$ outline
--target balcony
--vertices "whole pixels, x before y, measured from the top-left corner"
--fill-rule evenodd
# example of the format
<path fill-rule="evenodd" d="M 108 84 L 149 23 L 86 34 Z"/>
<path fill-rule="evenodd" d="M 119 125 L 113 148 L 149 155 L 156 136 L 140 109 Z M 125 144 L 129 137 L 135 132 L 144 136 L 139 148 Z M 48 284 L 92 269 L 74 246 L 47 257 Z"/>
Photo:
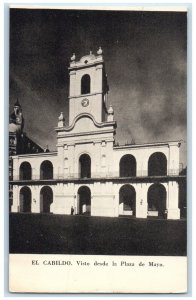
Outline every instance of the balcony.
<path fill-rule="evenodd" d="M 13 180 L 10 181 L 11 184 L 35 184 L 40 183 L 47 184 L 55 184 L 58 182 L 94 182 L 99 181 L 104 182 L 104 181 L 127 182 L 135 183 L 140 182 L 167 182 L 173 180 L 180 180 L 180 178 L 184 178 L 186 176 L 179 175 L 179 169 L 170 169 L 172 170 L 168 170 L 168 175 L 160 175 L 148 176 L 148 172 L 147 170 L 143 170 L 139 172 L 137 172 L 137 176 L 127 177 L 121 177 L 119 176 L 119 172 L 97 172 L 95 173 L 91 172 L 91 176 L 90 178 L 84 177 L 82 179 L 78 173 L 70 173 L 66 175 L 62 174 L 63 173 L 53 174 L 53 178 L 47 179 L 40 179 L 40 175 L 34 175 L 29 179 L 21 179 L 19 175 L 17 176 L 13 176 Z"/>

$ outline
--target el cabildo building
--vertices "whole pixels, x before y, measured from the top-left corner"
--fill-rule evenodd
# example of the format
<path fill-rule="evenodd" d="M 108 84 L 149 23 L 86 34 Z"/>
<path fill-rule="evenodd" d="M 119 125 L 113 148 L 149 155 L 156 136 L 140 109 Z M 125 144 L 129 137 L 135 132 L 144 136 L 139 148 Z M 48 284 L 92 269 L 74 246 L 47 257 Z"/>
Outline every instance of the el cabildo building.
<path fill-rule="evenodd" d="M 96 55 L 91 53 L 78 60 L 72 55 L 69 70 L 70 81 L 69 96 L 69 123 L 66 127 L 63 113 L 60 114 L 56 128 L 57 142 L 57 151 L 53 152 L 29 153 L 12 156 L 13 162 L 13 179 L 10 183 L 13 187 L 13 202 L 11 208 L 12 212 L 49 213 L 70 215 L 74 208 L 73 214 L 87 214 L 93 216 L 100 216 L 117 217 L 122 215 L 133 216 L 137 218 L 145 218 L 149 216 L 162 217 L 169 219 L 180 219 L 179 196 L 179 151 L 181 142 L 177 141 L 141 144 L 129 144 L 121 146 L 115 143 L 115 132 L 117 127 L 112 106 L 108 104 L 107 94 L 109 90 L 102 51 L 100 47 Z"/>

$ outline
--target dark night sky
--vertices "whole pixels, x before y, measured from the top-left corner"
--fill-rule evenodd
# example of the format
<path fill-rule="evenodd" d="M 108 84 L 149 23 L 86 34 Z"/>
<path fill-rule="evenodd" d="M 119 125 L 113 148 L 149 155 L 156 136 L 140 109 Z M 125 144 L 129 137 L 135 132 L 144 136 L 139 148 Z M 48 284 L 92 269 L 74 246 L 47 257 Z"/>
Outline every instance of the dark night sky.
<path fill-rule="evenodd" d="M 56 136 L 53 128 L 57 125 L 59 113 L 63 110 L 68 124 L 68 68 L 71 55 L 75 52 L 78 60 L 92 50 L 95 54 L 100 45 L 103 49 L 110 90 L 109 101 L 113 106 L 117 123 L 117 130 L 116 141 L 123 143 L 132 139 L 137 143 L 176 140 L 181 139 L 186 141 L 186 82 L 187 14 L 182 12 L 153 12 L 101 11 L 44 10 L 10 9 L 10 110 L 18 97 L 22 106 L 25 120 L 25 131 L 28 135 L 42 146 L 49 145 L 50 150 L 56 150 Z M 186 157 L 185 145 L 182 149 L 181 161 L 186 164 Z"/>

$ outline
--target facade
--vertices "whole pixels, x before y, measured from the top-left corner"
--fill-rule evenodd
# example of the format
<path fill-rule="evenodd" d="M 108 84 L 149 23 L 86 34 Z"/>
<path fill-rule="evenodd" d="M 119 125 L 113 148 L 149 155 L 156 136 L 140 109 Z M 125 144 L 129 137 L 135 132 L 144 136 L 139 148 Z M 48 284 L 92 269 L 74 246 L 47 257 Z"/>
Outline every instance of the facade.
<path fill-rule="evenodd" d="M 180 219 L 179 198 L 179 155 L 180 141 L 141 144 L 119 145 L 115 143 L 115 133 L 117 125 L 114 119 L 114 112 L 112 106 L 108 106 L 108 86 L 102 51 L 101 47 L 94 56 L 91 52 L 77 61 L 75 55 L 72 55 L 69 70 L 70 79 L 69 102 L 69 123 L 66 127 L 62 112 L 59 117 L 58 125 L 55 129 L 57 136 L 57 152 L 29 153 L 13 156 L 13 179 L 11 183 L 13 187 L 13 202 L 11 212 L 51 213 L 58 214 L 84 214 L 95 216 L 117 217 L 122 215 L 133 216 L 137 218 L 145 218 L 149 216 L 162 217 L 169 219 Z"/>

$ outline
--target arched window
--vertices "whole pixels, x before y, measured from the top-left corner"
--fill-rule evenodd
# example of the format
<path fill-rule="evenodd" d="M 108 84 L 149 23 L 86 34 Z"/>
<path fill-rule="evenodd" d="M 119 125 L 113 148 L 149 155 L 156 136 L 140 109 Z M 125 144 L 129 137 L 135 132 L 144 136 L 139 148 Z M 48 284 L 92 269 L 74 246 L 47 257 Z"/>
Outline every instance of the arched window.
<path fill-rule="evenodd" d="M 124 215 L 129 213 L 127 212 L 133 212 L 130 214 L 135 215 L 136 211 L 136 195 L 135 188 L 132 186 L 128 184 L 126 184 L 122 186 L 119 191 L 119 214 L 123 214 Z"/>
<path fill-rule="evenodd" d="M 53 179 L 53 166 L 51 162 L 47 160 L 45 161 L 43 161 L 40 167 L 40 179 Z"/>
<path fill-rule="evenodd" d="M 42 187 L 42 188 L 40 192 L 40 212 L 45 213 L 50 213 L 50 207 L 53 201 L 53 192 L 51 188 L 52 187 L 46 186 Z"/>
<path fill-rule="evenodd" d="M 90 77 L 88 74 L 87 74 L 83 75 L 83 76 L 81 80 L 81 94 L 89 94 L 90 92 L 90 80 L 91 82 Z"/>
<path fill-rule="evenodd" d="M 89 155 L 85 154 L 84 154 L 80 156 L 79 161 L 79 166 L 80 178 L 91 178 L 91 159 Z"/>
<path fill-rule="evenodd" d="M 78 193 L 78 213 L 81 214 L 90 214 L 91 212 L 91 193 L 90 189 L 86 186 L 83 186 L 79 188 Z"/>
<path fill-rule="evenodd" d="M 32 170 L 31 166 L 29 162 L 23 162 L 20 166 L 19 175 L 19 179 L 22 180 L 31 180 L 32 178 Z"/>
<path fill-rule="evenodd" d="M 120 161 L 120 167 L 119 165 L 120 171 L 120 177 L 135 177 L 136 175 L 136 160 L 134 156 L 132 155 L 127 154 L 122 157 Z"/>
<path fill-rule="evenodd" d="M 25 186 L 26 187 L 22 187 L 20 191 L 20 212 L 31 212 L 31 192 L 30 188 Z"/>
<path fill-rule="evenodd" d="M 166 191 L 165 187 L 161 184 L 153 184 L 149 187 L 147 196 L 148 206 L 148 211 L 151 212 L 158 212 L 159 217 L 160 216 L 164 216 L 166 208 Z"/>
<path fill-rule="evenodd" d="M 148 163 L 148 176 L 166 176 L 167 174 L 167 159 L 165 155 L 163 153 L 159 152 L 154 152 L 150 157 Z"/>

